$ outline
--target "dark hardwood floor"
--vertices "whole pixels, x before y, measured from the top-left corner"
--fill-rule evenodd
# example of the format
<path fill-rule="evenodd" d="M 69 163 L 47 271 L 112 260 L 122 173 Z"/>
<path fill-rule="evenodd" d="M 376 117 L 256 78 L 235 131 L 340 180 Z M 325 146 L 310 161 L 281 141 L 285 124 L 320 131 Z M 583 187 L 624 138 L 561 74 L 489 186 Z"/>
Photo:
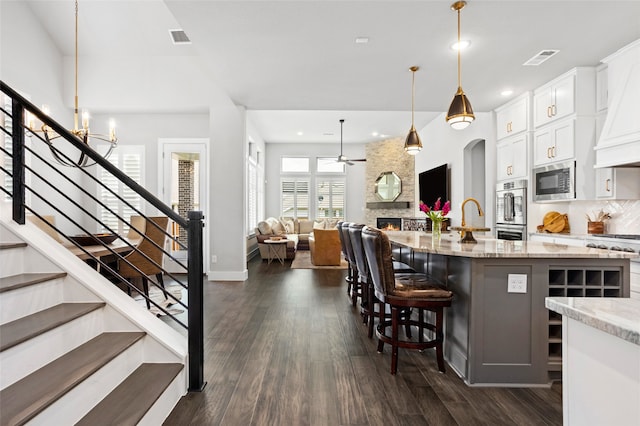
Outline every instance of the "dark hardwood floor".
<path fill-rule="evenodd" d="M 182 399 L 164 424 L 173 425 L 562 425 L 561 384 L 556 384 L 551 388 L 470 388 L 449 368 L 446 374 L 438 373 L 433 349 L 422 353 L 400 349 L 398 375 L 389 374 L 390 360 L 389 346 L 382 355 L 376 352 L 377 339 L 368 339 L 358 309 L 352 307 L 346 294 L 345 271 L 290 269 L 290 260 L 283 266 L 276 262 L 268 265 L 257 257 L 249 262 L 249 278 L 245 283 L 205 282 L 205 379 L 208 383 L 203 393 L 190 393 Z"/>

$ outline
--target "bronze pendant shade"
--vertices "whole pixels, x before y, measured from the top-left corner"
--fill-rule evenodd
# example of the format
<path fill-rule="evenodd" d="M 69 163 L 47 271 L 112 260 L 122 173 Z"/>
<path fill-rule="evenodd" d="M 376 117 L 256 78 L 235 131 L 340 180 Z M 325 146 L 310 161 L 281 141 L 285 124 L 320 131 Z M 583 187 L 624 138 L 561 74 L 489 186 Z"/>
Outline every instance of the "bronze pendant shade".
<path fill-rule="evenodd" d="M 449 108 L 446 118 L 446 122 L 450 124 L 452 128 L 458 130 L 466 128 L 469 124 L 475 120 L 472 107 L 462 88 L 461 81 L 461 55 L 460 42 L 461 38 L 460 33 L 460 11 L 466 5 L 466 1 L 458 1 L 452 4 L 451 9 L 457 11 L 458 19 L 458 31 L 457 35 L 458 43 L 458 88 Z"/>
<path fill-rule="evenodd" d="M 414 103 L 415 81 L 415 73 L 420 67 L 414 66 L 409 69 L 412 71 L 412 121 L 411 128 L 406 138 L 404 148 L 407 153 L 411 155 L 416 155 L 422 148 L 422 143 L 419 136 L 417 131 L 414 125 Z"/>

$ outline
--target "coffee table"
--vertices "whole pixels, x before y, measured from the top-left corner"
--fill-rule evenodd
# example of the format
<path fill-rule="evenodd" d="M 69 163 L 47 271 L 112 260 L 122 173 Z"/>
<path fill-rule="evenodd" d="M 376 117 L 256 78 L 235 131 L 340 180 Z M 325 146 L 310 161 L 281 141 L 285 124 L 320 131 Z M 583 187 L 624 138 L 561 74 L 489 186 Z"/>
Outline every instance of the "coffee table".
<path fill-rule="evenodd" d="M 266 243 L 268 248 L 268 266 L 274 258 L 278 260 L 284 266 L 284 260 L 286 257 L 286 245 L 288 241 L 287 239 L 283 239 L 277 240 L 268 239 L 263 241 Z"/>

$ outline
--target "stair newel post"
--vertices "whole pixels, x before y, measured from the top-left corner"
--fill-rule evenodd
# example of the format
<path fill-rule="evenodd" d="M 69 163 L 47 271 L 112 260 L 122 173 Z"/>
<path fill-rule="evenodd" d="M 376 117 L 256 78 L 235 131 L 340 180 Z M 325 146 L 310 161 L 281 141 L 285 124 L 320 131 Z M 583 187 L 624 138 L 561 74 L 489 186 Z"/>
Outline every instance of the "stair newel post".
<path fill-rule="evenodd" d="M 12 180 L 13 202 L 13 220 L 19 224 L 25 224 L 25 172 L 24 168 L 25 154 L 25 133 L 23 129 L 24 117 L 24 106 L 17 100 L 12 98 L 12 169 L 13 175 Z"/>
<path fill-rule="evenodd" d="M 188 319 L 189 379 L 189 391 L 202 391 L 206 384 L 203 377 L 204 353 L 203 320 L 203 227 L 204 227 L 202 211 L 188 211 L 188 260 Z"/>

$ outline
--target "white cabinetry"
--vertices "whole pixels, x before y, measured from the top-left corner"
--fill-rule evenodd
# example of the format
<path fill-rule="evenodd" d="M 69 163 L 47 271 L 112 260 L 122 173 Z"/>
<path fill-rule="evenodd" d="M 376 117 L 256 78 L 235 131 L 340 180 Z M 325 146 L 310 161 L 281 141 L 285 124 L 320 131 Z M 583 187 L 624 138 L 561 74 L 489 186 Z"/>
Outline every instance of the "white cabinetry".
<path fill-rule="evenodd" d="M 496 149 L 497 181 L 528 178 L 530 166 L 530 147 L 531 133 L 530 129 L 531 101 L 531 92 L 527 92 L 495 110 L 496 116 L 496 137 L 498 142 Z"/>
<path fill-rule="evenodd" d="M 533 94 L 533 116 L 534 128 L 532 144 L 532 159 L 533 167 L 545 166 L 552 163 L 574 161 L 576 165 L 575 176 L 576 200 L 594 199 L 595 195 L 594 185 L 595 173 L 594 169 L 595 157 L 594 147 L 596 142 L 596 67 L 581 67 L 575 68 L 535 90 Z"/>
<path fill-rule="evenodd" d="M 524 131 L 529 130 L 529 115 L 531 98 L 529 91 L 510 102 L 496 109 L 496 118 L 497 140 L 512 136 Z"/>
<path fill-rule="evenodd" d="M 560 118 L 565 117 L 575 112 L 575 73 L 570 73 L 558 78 L 535 91 L 533 100 L 534 106 L 534 127 L 539 127 Z"/>
<path fill-rule="evenodd" d="M 526 178 L 528 174 L 528 147 L 529 133 L 524 133 L 503 140 L 499 142 L 496 149 L 497 163 L 497 181 L 501 180 Z"/>
<path fill-rule="evenodd" d="M 596 198 L 603 199 L 640 199 L 640 168 L 602 168 L 596 170 Z"/>
<path fill-rule="evenodd" d="M 538 166 L 564 160 L 572 159 L 575 154 L 574 148 L 575 132 L 575 119 L 570 118 L 548 126 L 536 131 L 534 137 L 534 157 L 533 161 L 535 166 Z"/>

